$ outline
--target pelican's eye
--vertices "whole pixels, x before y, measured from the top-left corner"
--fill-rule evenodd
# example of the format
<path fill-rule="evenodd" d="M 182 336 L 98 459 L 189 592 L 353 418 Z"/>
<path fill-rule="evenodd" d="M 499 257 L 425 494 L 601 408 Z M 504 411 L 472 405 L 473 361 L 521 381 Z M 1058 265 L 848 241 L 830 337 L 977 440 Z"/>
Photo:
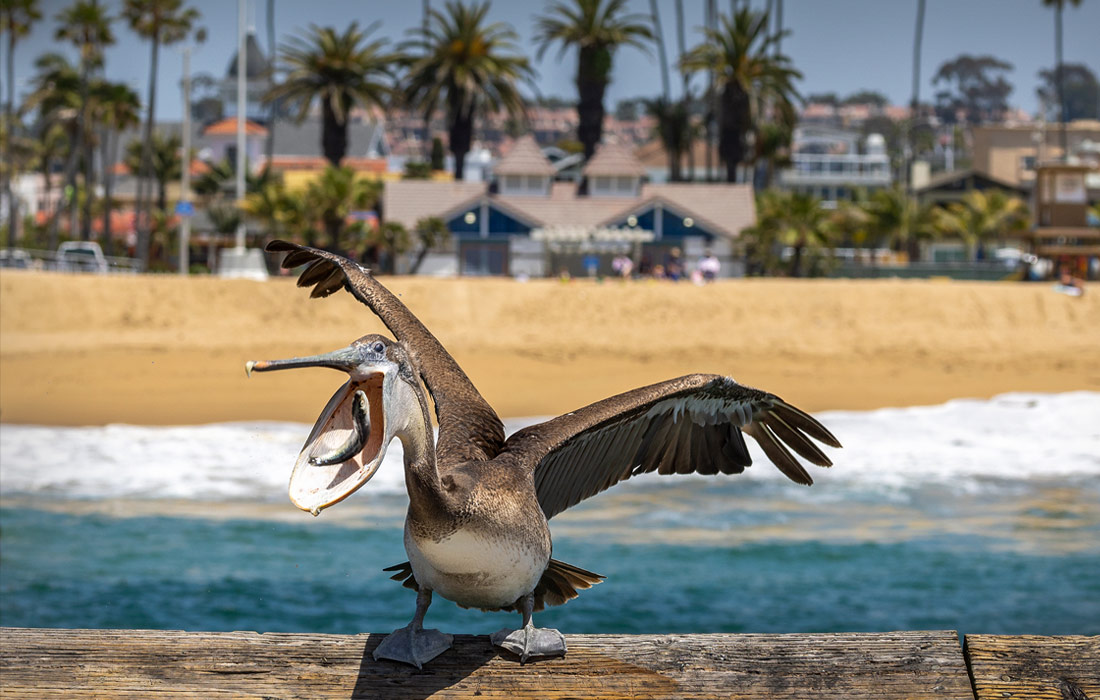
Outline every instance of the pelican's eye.
<path fill-rule="evenodd" d="M 373 351 L 379 354 L 381 354 L 384 352 L 385 348 L 384 344 L 380 342 L 376 342 L 373 346 Z"/>

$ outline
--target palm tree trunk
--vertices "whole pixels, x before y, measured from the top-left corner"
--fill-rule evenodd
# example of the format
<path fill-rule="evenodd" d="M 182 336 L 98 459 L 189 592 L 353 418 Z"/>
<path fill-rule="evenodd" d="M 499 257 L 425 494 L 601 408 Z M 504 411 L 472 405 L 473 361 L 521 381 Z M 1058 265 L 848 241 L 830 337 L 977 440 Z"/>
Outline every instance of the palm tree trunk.
<path fill-rule="evenodd" d="M 604 98 L 610 72 L 611 54 L 605 47 L 582 47 L 578 53 L 578 68 L 576 80 L 579 98 L 578 105 L 578 139 L 583 147 L 586 160 L 593 156 L 602 136 L 602 123 L 605 117 Z"/>
<path fill-rule="evenodd" d="M 322 145 L 325 158 L 330 162 L 333 167 L 340 167 L 340 163 L 347 152 L 347 137 L 348 125 L 346 119 L 342 122 L 338 119 L 335 111 L 328 100 L 322 100 L 323 110 L 323 122 Z"/>
<path fill-rule="evenodd" d="M 726 166 L 727 183 L 737 182 L 738 167 L 745 158 L 744 136 L 749 127 L 749 102 L 748 95 L 736 81 L 730 81 L 723 90 L 719 120 L 719 153 Z"/>
<path fill-rule="evenodd" d="M 690 74 L 686 71 L 681 71 L 682 83 L 682 92 L 681 99 L 684 103 L 684 109 L 687 115 L 687 122 L 686 133 L 688 137 L 685 146 L 687 154 L 688 179 L 693 182 L 695 178 L 694 145 L 694 132 L 691 125 L 690 90 Z M 677 35 L 680 60 L 682 62 L 686 52 L 686 45 L 685 30 L 682 0 L 676 0 L 675 7 L 676 11 Z"/>
<path fill-rule="evenodd" d="M 422 245 L 418 252 L 416 257 L 411 266 L 408 274 L 413 275 L 417 274 L 419 269 L 421 266 L 429 251 L 428 247 Z"/>
<path fill-rule="evenodd" d="M 449 93 L 448 99 L 450 103 L 449 116 L 451 123 L 449 131 L 449 145 L 454 158 L 454 176 L 456 181 L 462 181 L 464 174 L 464 161 L 471 147 L 473 126 L 473 107 L 464 105 L 466 101 L 461 94 L 457 94 L 452 98 Z"/>
<path fill-rule="evenodd" d="M 56 249 L 59 239 L 59 229 L 62 212 L 65 208 L 65 195 L 67 191 L 73 199 L 69 203 L 70 212 L 74 211 L 76 204 L 76 174 L 79 152 L 79 125 L 77 125 L 70 143 L 70 149 L 66 161 L 63 180 L 64 188 L 51 218 L 48 243 L 50 251 Z M 70 236 L 76 232 L 71 220 L 69 232 Z"/>
<path fill-rule="evenodd" d="M 102 219 L 103 227 L 101 242 L 105 255 L 113 255 L 113 241 L 111 227 L 113 173 L 112 168 L 117 156 L 117 146 L 118 136 L 113 134 L 114 130 L 109 127 L 104 131 L 101 156 L 102 160 L 102 174 L 104 186 L 103 211 Z"/>
<path fill-rule="evenodd" d="M 270 80 L 273 85 L 275 78 L 276 44 L 275 33 L 275 13 L 274 0 L 267 0 L 266 19 L 268 47 L 270 56 L 269 60 Z M 272 101 L 268 111 L 268 122 L 267 126 L 268 132 L 265 144 L 266 167 L 270 168 L 273 157 L 274 141 L 274 124 L 276 117 L 276 104 Z M 189 104 L 184 106 L 189 109 Z"/>
<path fill-rule="evenodd" d="M 7 75 L 8 98 L 5 108 L 5 123 L 7 130 L 4 155 L 5 165 L 4 188 L 8 199 L 9 211 L 8 248 L 15 248 L 17 241 L 17 233 L 19 226 L 19 213 L 18 201 L 14 194 L 12 186 L 12 181 L 14 174 L 14 165 L 13 142 L 15 134 L 13 110 L 15 93 L 14 88 L 14 63 L 13 54 L 16 41 L 14 32 L 9 26 L 8 39 L 8 52 Z"/>
<path fill-rule="evenodd" d="M 1066 122 L 1066 116 L 1067 110 L 1064 89 L 1063 48 L 1063 27 L 1062 16 L 1065 0 L 1058 0 L 1055 5 L 1055 44 L 1056 56 L 1055 75 L 1057 79 L 1058 102 L 1059 100 L 1060 141 L 1063 163 L 1068 157 Z"/>
<path fill-rule="evenodd" d="M 661 71 L 661 75 L 663 92 L 666 102 L 670 100 L 670 84 L 667 55 L 660 18 L 657 0 L 650 0 L 651 16 L 655 31 L 655 37 L 657 45 Z"/>
<path fill-rule="evenodd" d="M 150 255 L 151 223 L 148 209 L 151 205 L 146 201 L 151 199 L 152 157 L 152 133 L 155 115 L 156 81 L 159 53 L 159 31 L 151 37 L 151 58 L 149 79 L 147 120 L 144 128 L 141 166 L 139 170 L 137 185 L 137 198 L 135 212 L 135 224 L 138 230 L 137 241 L 137 256 L 148 270 Z"/>

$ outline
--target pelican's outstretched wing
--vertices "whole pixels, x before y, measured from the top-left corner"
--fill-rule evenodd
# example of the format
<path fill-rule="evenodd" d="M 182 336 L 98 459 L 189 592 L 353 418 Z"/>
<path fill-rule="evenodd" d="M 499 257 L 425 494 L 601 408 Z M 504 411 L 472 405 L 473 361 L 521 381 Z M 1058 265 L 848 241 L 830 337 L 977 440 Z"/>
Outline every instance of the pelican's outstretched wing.
<path fill-rule="evenodd" d="M 509 438 L 503 451 L 533 470 L 538 500 L 547 519 L 631 476 L 656 471 L 661 474 L 740 474 L 751 462 L 742 433 L 755 438 L 771 461 L 791 480 L 808 486 L 813 480 L 789 450 L 819 466 L 831 466 L 831 461 L 810 438 L 834 447 L 841 447 L 836 438 L 814 418 L 772 394 L 740 385 L 732 379 L 716 375 L 694 374 L 629 391 L 518 432 Z"/>
<path fill-rule="evenodd" d="M 344 288 L 378 315 L 397 340 L 403 342 L 415 358 L 422 378 L 433 399 L 440 428 L 437 443 L 437 451 L 441 459 L 482 460 L 490 459 L 499 453 L 504 443 L 504 432 L 501 420 L 446 349 L 401 301 L 376 280 L 366 268 L 341 256 L 322 250 L 277 240 L 267 244 L 266 251 L 288 253 L 282 264 L 287 269 L 305 264 L 309 265 L 298 278 L 298 287 L 314 286 L 310 297 L 324 297 Z"/>

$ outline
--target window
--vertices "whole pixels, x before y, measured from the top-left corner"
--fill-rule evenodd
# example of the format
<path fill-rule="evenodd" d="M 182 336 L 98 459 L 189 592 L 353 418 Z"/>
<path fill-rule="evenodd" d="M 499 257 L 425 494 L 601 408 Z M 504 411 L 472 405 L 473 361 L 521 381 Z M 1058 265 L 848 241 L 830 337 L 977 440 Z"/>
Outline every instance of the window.
<path fill-rule="evenodd" d="M 635 178 L 628 176 L 620 176 L 616 178 L 616 189 L 618 193 L 625 194 L 633 194 L 635 187 Z"/>
<path fill-rule="evenodd" d="M 504 179 L 503 186 L 506 191 L 515 191 L 521 189 L 523 186 L 523 178 L 519 175 L 505 175 Z"/>

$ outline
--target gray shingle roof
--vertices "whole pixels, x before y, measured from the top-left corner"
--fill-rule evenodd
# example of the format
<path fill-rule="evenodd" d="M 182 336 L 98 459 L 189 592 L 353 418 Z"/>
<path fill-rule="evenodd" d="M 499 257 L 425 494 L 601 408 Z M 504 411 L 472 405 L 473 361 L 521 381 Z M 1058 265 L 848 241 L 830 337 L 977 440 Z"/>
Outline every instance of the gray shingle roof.
<path fill-rule="evenodd" d="M 545 226 L 600 226 L 616 224 L 630 214 L 643 212 L 658 201 L 678 214 L 694 217 L 700 226 L 713 233 L 733 238 L 756 221 L 752 186 L 717 183 L 711 184 L 645 184 L 638 197 L 606 197 L 578 196 L 575 183 L 559 182 L 553 185 L 549 196 L 519 195 L 488 195 L 492 203 L 534 225 Z M 489 192 L 486 183 L 413 181 L 387 182 L 384 194 L 384 213 L 386 218 L 411 227 L 421 217 L 451 215 L 464 206 L 471 206 Z"/>
<path fill-rule="evenodd" d="M 556 172 L 555 167 L 543 153 L 538 146 L 533 136 L 528 134 L 515 141 L 511 148 L 496 164 L 493 168 L 494 175 L 532 175 L 553 176 Z"/>
<path fill-rule="evenodd" d="M 630 148 L 622 145 L 605 143 L 600 145 L 582 171 L 585 176 L 644 176 L 647 172 L 645 167 L 634 155 Z"/>

